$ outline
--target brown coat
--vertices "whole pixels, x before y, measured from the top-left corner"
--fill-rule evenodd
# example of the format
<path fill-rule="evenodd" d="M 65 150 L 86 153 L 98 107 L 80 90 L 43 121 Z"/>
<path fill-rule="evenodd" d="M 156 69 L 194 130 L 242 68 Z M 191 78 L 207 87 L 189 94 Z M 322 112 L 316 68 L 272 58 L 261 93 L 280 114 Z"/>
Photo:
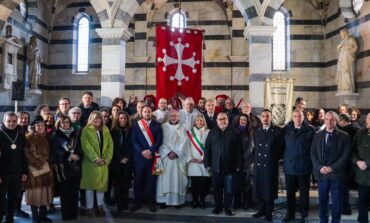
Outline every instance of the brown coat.
<path fill-rule="evenodd" d="M 49 161 L 50 148 L 50 144 L 48 139 L 46 135 L 42 136 L 31 133 L 26 135 L 26 139 L 25 154 L 28 165 L 36 168 L 37 169 L 41 169 L 44 164 Z M 33 177 L 31 172 L 29 170 L 29 175 L 27 180 L 25 183 L 25 189 L 32 189 L 44 187 L 53 186 L 53 172 L 50 165 L 51 172 L 42 175 L 37 177 Z"/>

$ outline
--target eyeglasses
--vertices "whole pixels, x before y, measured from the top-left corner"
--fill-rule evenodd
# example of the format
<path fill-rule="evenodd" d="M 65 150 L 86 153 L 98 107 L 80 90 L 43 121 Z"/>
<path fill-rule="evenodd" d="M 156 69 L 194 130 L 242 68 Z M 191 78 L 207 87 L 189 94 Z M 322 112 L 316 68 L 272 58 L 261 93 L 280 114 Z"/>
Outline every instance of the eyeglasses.
<path fill-rule="evenodd" d="M 221 121 L 227 121 L 229 119 L 227 118 L 219 118 L 216 120 Z"/>

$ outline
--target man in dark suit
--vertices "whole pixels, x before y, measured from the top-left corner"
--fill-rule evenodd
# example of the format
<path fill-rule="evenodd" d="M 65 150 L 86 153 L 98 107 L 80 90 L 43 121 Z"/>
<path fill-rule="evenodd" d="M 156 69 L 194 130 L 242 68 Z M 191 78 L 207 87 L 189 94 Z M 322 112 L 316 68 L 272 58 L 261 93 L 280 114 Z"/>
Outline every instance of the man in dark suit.
<path fill-rule="evenodd" d="M 215 100 L 213 99 L 208 99 L 205 104 L 206 113 L 205 111 L 204 115 L 207 125 L 208 129 L 212 129 L 217 126 L 216 117 L 217 117 L 217 113 L 215 113 Z"/>
<path fill-rule="evenodd" d="M 152 213 L 156 211 L 155 202 L 156 176 L 152 174 L 153 159 L 155 156 L 155 152 L 158 152 L 159 148 L 162 144 L 163 140 L 163 134 L 161 124 L 151 119 L 152 115 L 152 109 L 148 106 L 144 106 L 142 113 L 142 119 L 133 124 L 132 133 L 132 143 L 134 151 L 134 188 L 135 202 L 131 210 L 134 212 L 141 208 L 142 203 L 145 197 L 149 209 Z"/>
<path fill-rule="evenodd" d="M 310 156 L 311 144 L 315 132 L 314 128 L 304 121 L 304 115 L 301 109 L 295 109 L 293 112 L 293 116 L 292 121 L 287 124 L 283 129 L 284 145 L 284 169 L 286 182 L 287 196 L 287 214 L 283 219 L 286 223 L 295 219 L 296 199 L 296 188 L 298 188 L 300 196 L 299 204 L 301 215 L 301 222 L 304 223 L 308 221 L 309 199 L 309 194 L 310 180 L 312 169 L 312 164 Z"/>
<path fill-rule="evenodd" d="M 21 188 L 22 182 L 26 181 L 27 177 L 27 167 L 24 150 L 25 142 L 25 137 L 19 125 L 17 127 L 17 117 L 15 113 L 11 112 L 6 112 L 4 115 L 3 123 L 0 128 L 0 222 L 13 223 L 14 212 L 17 204 L 17 198 Z M 6 219 L 2 220 L 7 208 Z"/>
<path fill-rule="evenodd" d="M 242 146 L 241 138 L 228 123 L 228 118 L 226 114 L 221 111 L 217 116 L 217 126 L 213 129 L 212 129 L 207 137 L 205 145 L 204 162 L 205 167 L 212 172 L 212 184 L 214 191 L 215 208 L 212 212 L 215 214 L 219 214 L 224 207 L 225 215 L 230 216 L 232 215 L 231 204 L 234 192 L 224 186 L 232 184 L 226 180 L 230 179 L 227 175 L 233 175 L 242 169 L 242 157 L 241 144 Z"/>
<path fill-rule="evenodd" d="M 328 223 L 328 213 L 329 191 L 331 195 L 332 205 L 331 211 L 332 215 L 332 223 L 340 223 L 342 207 L 343 185 L 348 173 L 347 172 L 348 162 L 350 155 L 351 140 L 348 134 L 336 128 L 337 120 L 337 113 L 330 111 L 325 114 L 325 129 L 315 134 L 311 148 L 311 156 L 313 167 L 313 174 L 318 181 L 319 188 L 320 216 L 320 222 L 324 223 Z"/>
<path fill-rule="evenodd" d="M 261 114 L 262 120 L 262 124 L 255 129 L 253 138 L 254 142 L 254 190 L 258 204 L 258 212 L 252 215 L 255 219 L 264 216 L 267 221 L 272 221 L 272 214 L 274 206 L 274 201 L 277 197 L 278 187 L 278 162 L 282 152 L 282 141 L 281 128 L 272 125 L 272 114 L 270 110 L 264 109 Z"/>

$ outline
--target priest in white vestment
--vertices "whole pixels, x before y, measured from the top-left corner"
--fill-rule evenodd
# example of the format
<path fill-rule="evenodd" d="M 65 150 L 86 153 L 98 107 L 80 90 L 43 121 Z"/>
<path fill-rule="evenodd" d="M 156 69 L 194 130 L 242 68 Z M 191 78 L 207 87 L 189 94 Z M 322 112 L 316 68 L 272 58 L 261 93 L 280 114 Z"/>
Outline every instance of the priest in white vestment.
<path fill-rule="evenodd" d="M 181 207 L 180 206 L 185 203 L 186 199 L 187 178 L 186 165 L 190 158 L 187 153 L 186 146 L 187 139 L 185 127 L 179 123 L 179 112 L 175 110 L 171 110 L 169 114 L 169 121 L 162 125 L 163 133 L 163 143 L 159 150 L 163 165 L 164 172 L 158 177 L 157 192 L 157 202 L 160 203 L 162 208 L 168 205 Z"/>
<path fill-rule="evenodd" d="M 192 97 L 188 97 L 184 100 L 183 105 L 183 109 L 182 109 L 179 111 L 180 115 L 180 123 L 183 124 L 186 130 L 190 130 L 194 124 L 194 122 L 196 118 L 199 114 L 201 114 L 196 108 L 195 110 L 194 101 Z"/>
<path fill-rule="evenodd" d="M 164 123 L 168 121 L 168 114 L 169 112 L 167 108 L 167 100 L 165 98 L 161 98 L 158 103 L 158 109 L 152 113 L 154 114 L 152 115 L 156 116 L 156 121 L 160 123 Z"/>

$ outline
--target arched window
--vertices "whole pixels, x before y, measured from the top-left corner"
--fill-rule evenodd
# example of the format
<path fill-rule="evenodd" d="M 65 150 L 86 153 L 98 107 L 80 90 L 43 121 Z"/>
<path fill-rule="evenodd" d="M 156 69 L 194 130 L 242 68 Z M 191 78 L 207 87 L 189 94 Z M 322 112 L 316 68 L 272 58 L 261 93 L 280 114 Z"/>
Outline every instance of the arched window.
<path fill-rule="evenodd" d="M 78 20 L 78 26 L 77 53 L 77 72 L 88 72 L 89 62 L 89 32 L 90 22 L 89 20 L 85 15 Z"/>
<path fill-rule="evenodd" d="M 286 17 L 284 13 L 280 11 L 277 11 L 274 16 L 273 21 L 273 26 L 276 27 L 276 31 L 274 32 L 273 39 L 273 51 L 272 49 L 273 57 L 273 63 L 272 67 L 274 71 L 285 71 L 287 68 L 287 54 L 286 23 Z"/>
<path fill-rule="evenodd" d="M 171 27 L 183 29 L 181 28 L 185 28 L 185 17 L 182 13 L 178 12 L 174 13 L 176 14 L 173 14 L 171 21 Z"/>

